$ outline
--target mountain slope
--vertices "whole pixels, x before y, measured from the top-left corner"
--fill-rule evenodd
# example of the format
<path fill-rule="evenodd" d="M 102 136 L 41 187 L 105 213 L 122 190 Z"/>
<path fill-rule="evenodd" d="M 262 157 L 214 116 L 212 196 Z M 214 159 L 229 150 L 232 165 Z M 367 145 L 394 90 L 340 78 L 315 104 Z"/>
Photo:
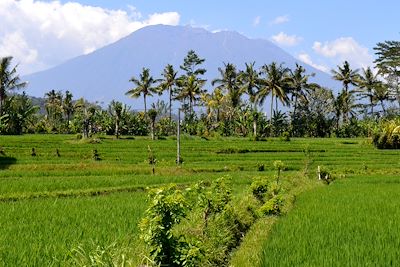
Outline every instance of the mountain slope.
<path fill-rule="evenodd" d="M 77 97 L 84 97 L 91 101 L 103 101 L 107 103 L 114 98 L 130 104 L 135 109 L 142 109 L 142 100 L 131 100 L 123 94 L 132 86 L 128 81 L 133 75 L 137 77 L 143 67 L 149 67 L 153 77 L 159 77 L 166 64 L 172 64 L 178 70 L 189 50 L 193 49 L 202 58 L 206 59 L 204 66 L 207 70 L 206 78 L 210 80 L 217 77 L 217 68 L 228 62 L 236 64 L 239 69 L 243 69 L 245 62 L 255 61 L 257 66 L 271 63 L 272 61 L 283 62 L 289 67 L 293 67 L 298 60 L 267 40 L 249 39 L 235 32 L 227 31 L 212 33 L 200 28 L 194 28 L 186 26 L 173 26 L 157 25 L 143 28 L 116 42 L 97 50 L 90 54 L 77 57 L 51 69 L 25 76 L 23 79 L 29 81 L 28 95 L 41 96 L 50 90 L 70 90 Z M 308 73 L 316 73 L 315 81 L 325 86 L 330 86 L 334 84 L 328 75 L 305 64 L 301 63 L 307 69 Z"/>

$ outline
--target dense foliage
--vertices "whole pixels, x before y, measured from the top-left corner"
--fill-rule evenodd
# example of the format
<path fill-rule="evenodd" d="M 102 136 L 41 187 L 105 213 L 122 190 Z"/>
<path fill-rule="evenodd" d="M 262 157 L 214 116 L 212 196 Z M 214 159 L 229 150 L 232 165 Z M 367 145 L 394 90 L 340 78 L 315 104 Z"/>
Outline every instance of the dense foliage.
<path fill-rule="evenodd" d="M 127 106 L 117 101 L 112 101 L 107 109 L 82 99 L 74 100 L 71 92 L 62 93 L 53 89 L 46 93 L 44 106 L 39 109 L 25 95 L 13 97 L 15 89 L 25 88 L 26 83 L 20 81 L 15 68 L 11 66 L 11 57 L 2 58 L 0 66 L 0 134 L 41 133 L 81 133 L 84 138 L 96 133 L 114 134 L 118 139 L 120 135 L 150 135 L 154 137 L 172 135 L 176 133 L 176 112 L 171 111 L 175 100 L 180 103 L 179 111 L 183 111 L 182 131 L 188 134 L 207 137 L 212 136 L 244 136 L 256 139 L 274 136 L 348 137 L 361 136 L 371 136 L 371 128 L 375 128 L 381 119 L 390 119 L 398 117 L 400 112 L 400 85 L 399 41 L 386 41 L 376 45 L 376 73 L 369 67 L 361 70 L 353 69 L 347 61 L 332 71 L 332 78 L 342 84 L 342 88 L 336 96 L 330 88 L 324 88 L 310 81 L 314 74 L 308 74 L 304 67 L 297 65 L 292 69 L 276 62 L 262 65 L 258 70 L 254 62 L 246 63 L 243 70 L 231 63 L 225 63 L 218 69 L 219 75 L 208 84 L 203 77 L 207 70 L 201 67 L 205 61 L 191 49 L 184 59 L 179 72 L 171 65 L 167 65 L 161 74 L 161 79 L 153 77 L 149 69 L 144 68 L 138 77 L 131 77 L 129 81 L 133 83 L 133 88 L 127 91 L 126 95 L 136 98 L 143 97 L 144 105 L 144 112 L 134 112 Z M 146 109 L 148 98 L 168 93 L 169 103 L 159 100 L 155 102 L 150 110 Z M 206 90 L 209 85 L 214 86 L 213 90 Z M 269 112 L 263 114 L 262 109 Z"/>
<path fill-rule="evenodd" d="M 376 147 L 380 149 L 400 149 L 400 121 L 398 120 L 390 120 L 392 121 L 385 122 L 380 125 L 379 129 L 376 129 L 376 131 L 374 134 L 373 138 L 373 142 Z"/>

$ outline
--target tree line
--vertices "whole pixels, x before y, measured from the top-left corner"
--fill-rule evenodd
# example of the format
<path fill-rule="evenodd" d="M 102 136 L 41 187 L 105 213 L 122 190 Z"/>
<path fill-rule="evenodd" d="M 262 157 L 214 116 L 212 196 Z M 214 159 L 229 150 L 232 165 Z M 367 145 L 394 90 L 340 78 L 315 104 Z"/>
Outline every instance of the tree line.
<path fill-rule="evenodd" d="M 269 136 L 312 136 L 319 137 L 332 136 L 345 137 L 370 135 L 371 129 L 379 120 L 398 117 L 400 108 L 400 41 L 385 41 L 376 45 L 375 50 L 377 57 L 374 68 L 353 69 L 347 61 L 331 70 L 332 78 L 342 84 L 342 88 L 337 95 L 330 89 L 310 81 L 314 74 L 308 73 L 304 67 L 298 64 L 292 70 L 282 63 L 272 62 L 257 68 L 255 62 L 245 63 L 244 69 L 240 70 L 233 63 L 224 63 L 218 70 L 219 76 L 209 82 L 213 88 L 212 92 L 205 89 L 207 81 L 204 77 L 207 70 L 202 67 L 205 60 L 192 50 L 188 52 L 179 68 L 181 73 L 169 64 L 164 69 L 159 78 L 154 77 L 148 68 L 143 68 L 139 76 L 131 78 L 132 88 L 126 92 L 127 96 L 134 98 L 143 98 L 144 112 L 135 112 L 127 105 L 114 100 L 105 109 L 82 98 L 74 100 L 71 91 L 64 92 L 51 90 L 45 94 L 44 112 L 39 112 L 39 107 L 34 105 L 25 92 L 18 94 L 16 90 L 26 88 L 27 83 L 20 80 L 16 66 L 12 66 L 12 57 L 0 58 L 0 134 L 42 133 L 81 133 L 85 138 L 94 133 L 114 134 L 117 138 L 121 135 L 145 135 L 152 134 L 152 138 L 176 134 L 176 114 L 172 113 L 173 101 L 178 102 L 183 113 L 182 130 L 190 135 L 213 136 L 250 136 L 256 139 Z M 148 110 L 147 103 L 148 98 L 168 93 L 168 102 L 158 99 Z M 269 111 L 269 116 L 262 112 L 262 108 Z M 269 97 L 269 107 L 265 105 Z"/>

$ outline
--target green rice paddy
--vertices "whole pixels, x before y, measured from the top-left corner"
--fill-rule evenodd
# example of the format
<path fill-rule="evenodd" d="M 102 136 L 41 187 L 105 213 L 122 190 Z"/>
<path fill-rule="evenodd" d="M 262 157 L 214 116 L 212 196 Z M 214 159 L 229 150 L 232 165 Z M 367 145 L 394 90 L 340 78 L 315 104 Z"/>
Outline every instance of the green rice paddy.
<path fill-rule="evenodd" d="M 399 257 L 397 250 L 400 244 L 399 210 L 400 152 L 376 150 L 366 139 L 293 139 L 289 142 L 273 139 L 258 142 L 237 138 L 217 138 L 208 140 L 197 137 L 184 137 L 181 143 L 184 162 L 180 167 L 176 167 L 176 141 L 172 138 L 154 141 L 147 138 L 124 138 L 117 140 L 110 137 L 101 137 L 94 143 L 83 142 L 70 135 L 27 135 L 23 136 L 0 136 L 0 145 L 6 155 L 0 156 L 0 266 L 28 266 L 73 265 L 73 250 L 79 247 L 92 252 L 96 247 L 107 247 L 112 245 L 114 250 L 125 255 L 129 263 L 137 267 L 143 260 L 143 246 L 139 239 L 138 224 L 147 206 L 145 188 L 157 186 L 171 182 L 184 185 L 203 180 L 211 180 L 228 174 L 232 179 L 235 191 L 245 191 L 255 176 L 275 176 L 273 161 L 282 160 L 287 167 L 282 177 L 294 179 L 304 174 L 312 180 L 316 180 L 316 169 L 318 165 L 326 167 L 339 179 L 329 186 L 320 186 L 301 194 L 296 201 L 295 208 L 276 222 L 267 238 L 261 244 L 263 266 L 328 265 L 394 265 Z M 152 148 L 158 161 L 155 175 L 151 175 L 151 167 L 147 161 L 147 146 Z M 98 151 L 101 161 L 95 161 L 92 157 L 94 148 Z M 265 171 L 259 172 L 257 167 L 264 164 Z M 37 156 L 31 156 L 33 147 Z M 56 148 L 61 156 L 56 155 Z"/>

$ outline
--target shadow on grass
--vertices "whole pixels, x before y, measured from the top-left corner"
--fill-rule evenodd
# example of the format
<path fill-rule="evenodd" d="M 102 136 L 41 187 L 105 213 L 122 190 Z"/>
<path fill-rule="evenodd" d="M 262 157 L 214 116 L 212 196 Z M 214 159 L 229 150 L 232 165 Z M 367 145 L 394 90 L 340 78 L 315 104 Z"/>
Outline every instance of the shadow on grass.
<path fill-rule="evenodd" d="M 11 165 L 16 164 L 17 160 L 16 158 L 12 157 L 4 156 L 0 156 L 0 170 L 3 170 L 9 168 Z"/>

